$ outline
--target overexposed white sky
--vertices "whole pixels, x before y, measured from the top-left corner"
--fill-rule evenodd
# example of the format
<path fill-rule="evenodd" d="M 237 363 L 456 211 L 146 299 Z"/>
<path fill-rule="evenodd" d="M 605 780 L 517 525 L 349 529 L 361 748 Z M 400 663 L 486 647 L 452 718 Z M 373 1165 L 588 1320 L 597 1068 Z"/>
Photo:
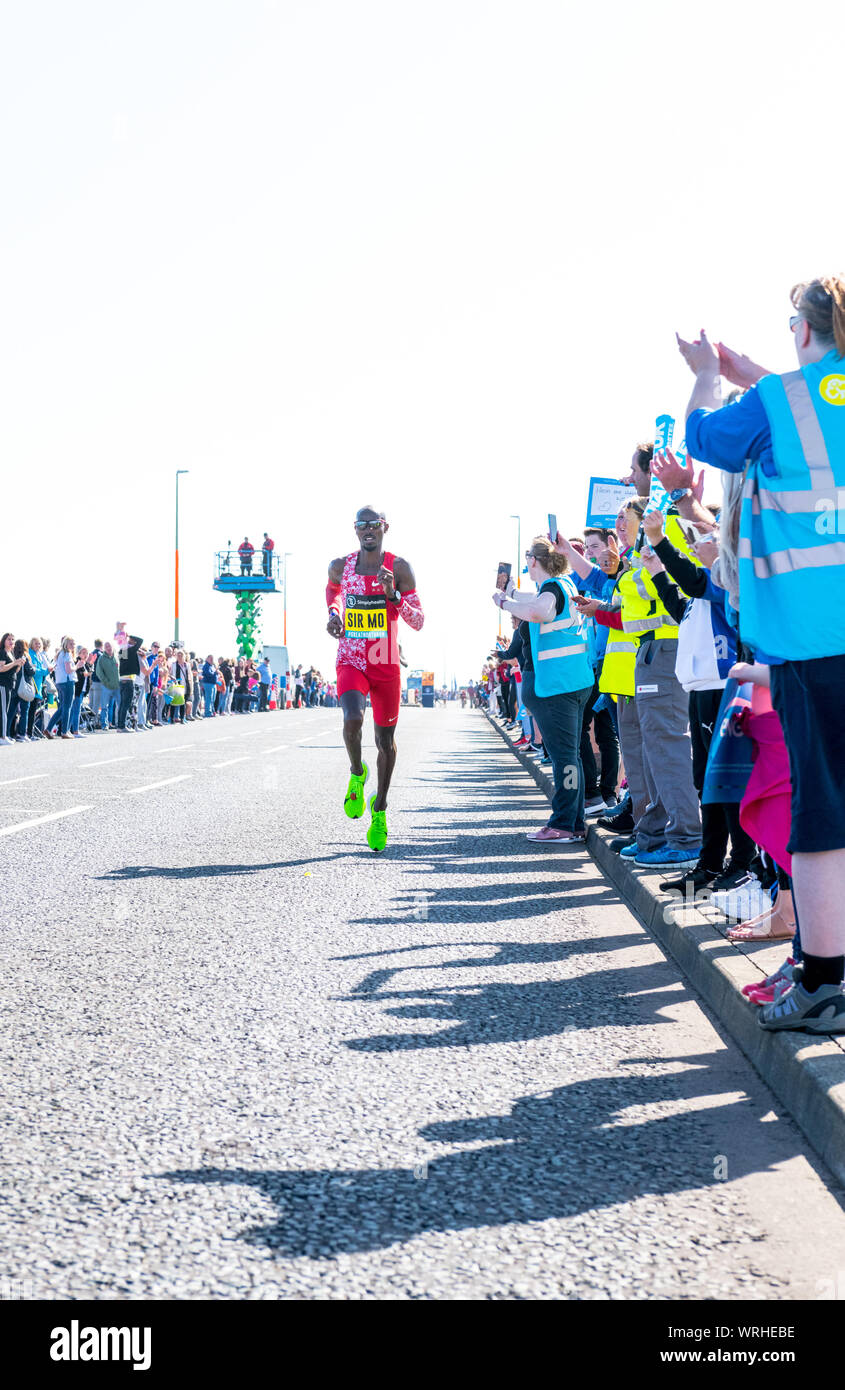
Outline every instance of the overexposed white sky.
<path fill-rule="evenodd" d="M 523 549 L 553 510 L 567 533 L 582 528 L 589 474 L 620 475 L 662 410 L 682 417 L 691 382 L 673 337 L 706 329 L 779 371 L 794 366 L 787 295 L 792 282 L 844 266 L 845 191 L 839 158 L 841 5 L 711 1 L 707 7 L 664 0 L 586 6 L 579 0 L 167 0 L 49 0 L 5 8 L 0 39 L 2 305 L 0 309 L 4 515 L 0 553 L 1 630 L 108 638 L 118 617 L 147 640 L 172 637 L 174 469 L 191 470 L 181 483 L 182 637 L 199 652 L 235 650 L 234 599 L 211 590 L 214 551 L 268 529 L 289 560 L 288 635 L 292 658 L 330 670 L 335 646 L 324 630 L 327 562 L 355 547 L 351 520 L 366 502 L 387 509 L 391 544 L 414 565 L 428 623 L 403 643 L 412 666 L 433 668 L 439 681 L 475 677 L 498 629 L 490 598 L 499 559 L 516 559 L 516 513 L 521 513 Z M 264 640 L 281 642 L 282 600 L 264 599 Z"/>

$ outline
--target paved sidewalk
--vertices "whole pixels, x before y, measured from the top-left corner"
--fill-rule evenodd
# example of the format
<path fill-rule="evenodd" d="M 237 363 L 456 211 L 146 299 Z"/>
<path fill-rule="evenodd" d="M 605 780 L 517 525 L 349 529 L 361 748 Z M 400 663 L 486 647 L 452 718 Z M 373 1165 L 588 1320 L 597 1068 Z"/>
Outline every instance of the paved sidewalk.
<path fill-rule="evenodd" d="M 613 835 L 590 825 L 586 844 L 594 859 L 627 904 L 671 954 L 785 1106 L 838 1179 L 845 1182 L 845 1038 L 820 1039 L 809 1034 L 767 1034 L 757 1024 L 757 1009 L 742 996 L 742 987 L 773 972 L 789 952 L 789 942 L 761 943 L 733 943 L 725 935 L 731 923 L 717 910 L 705 904 L 693 907 L 674 906 L 670 895 L 660 893 L 658 883 L 667 876 L 665 871 L 648 871 L 622 858 L 608 847 Z M 552 778 L 533 758 L 513 747 L 514 739 L 497 718 L 487 717 L 550 800 L 553 790 Z"/>

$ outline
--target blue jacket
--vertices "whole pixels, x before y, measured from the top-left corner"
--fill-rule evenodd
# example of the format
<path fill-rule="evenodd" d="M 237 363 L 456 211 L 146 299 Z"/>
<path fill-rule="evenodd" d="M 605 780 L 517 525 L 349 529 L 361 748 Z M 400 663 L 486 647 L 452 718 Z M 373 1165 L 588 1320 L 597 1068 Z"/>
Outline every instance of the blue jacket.
<path fill-rule="evenodd" d="M 821 359 L 789 373 L 766 375 L 739 400 L 718 410 L 691 412 L 685 438 L 692 456 L 733 472 L 745 471 L 738 549 L 742 636 L 756 647 L 758 661 L 810 660 L 845 654 L 845 624 L 829 619 L 845 608 L 845 544 L 842 539 L 842 490 L 845 486 L 845 360 L 833 349 Z"/>
<path fill-rule="evenodd" d="M 621 565 L 615 576 L 609 576 L 596 565 L 586 578 L 582 578 L 573 571 L 571 575 L 579 592 L 598 599 L 603 602 L 611 602 L 619 575 L 624 571 Z M 609 631 L 606 625 L 596 623 L 595 619 L 589 619 L 584 621 L 588 639 L 588 654 L 595 672 L 605 657 Z"/>

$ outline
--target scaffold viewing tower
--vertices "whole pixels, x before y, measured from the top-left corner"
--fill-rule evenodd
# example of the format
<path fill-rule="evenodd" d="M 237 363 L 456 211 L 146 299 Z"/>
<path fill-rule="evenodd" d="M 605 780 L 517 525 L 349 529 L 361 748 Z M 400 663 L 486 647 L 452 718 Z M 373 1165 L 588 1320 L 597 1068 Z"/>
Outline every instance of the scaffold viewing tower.
<path fill-rule="evenodd" d="M 236 595 L 236 626 L 239 657 L 252 658 L 260 644 L 260 604 L 262 594 L 280 594 L 282 590 L 279 559 L 274 552 L 256 550 L 249 555 L 233 549 L 216 553 L 214 587 L 218 591 Z"/>

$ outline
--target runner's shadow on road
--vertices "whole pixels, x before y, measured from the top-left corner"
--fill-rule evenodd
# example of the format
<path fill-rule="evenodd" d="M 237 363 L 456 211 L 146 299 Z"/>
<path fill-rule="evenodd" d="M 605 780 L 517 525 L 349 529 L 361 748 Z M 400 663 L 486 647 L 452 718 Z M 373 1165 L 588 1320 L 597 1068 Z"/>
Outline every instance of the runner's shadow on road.
<path fill-rule="evenodd" d="M 96 881 L 119 881 L 160 878 L 169 879 L 188 879 L 235 876 L 281 869 L 306 866 L 348 858 L 356 859 L 361 856 L 353 850 L 341 853 L 282 861 L 268 861 L 251 864 L 219 864 L 176 866 L 127 866 L 109 871 L 105 874 L 96 876 Z"/>
<path fill-rule="evenodd" d="M 469 889 L 457 896 L 450 890 L 424 890 L 426 905 L 426 921 L 443 924 L 457 923 L 468 927 L 493 923 L 508 923 L 533 917 L 546 917 L 550 914 L 619 904 L 612 886 L 592 885 L 587 892 L 573 893 L 572 884 L 560 879 L 560 884 L 553 889 L 545 887 L 542 894 L 530 894 L 530 885 L 514 885 L 497 892 Z M 412 899 L 390 912 L 350 919 L 350 924 L 373 927 L 421 920 Z"/>
<path fill-rule="evenodd" d="M 285 1258 L 331 1259 L 339 1255 L 381 1250 L 431 1232 L 449 1232 L 570 1218 L 641 1198 L 720 1187 L 753 1172 L 770 1171 L 803 1150 L 798 1134 L 780 1120 L 760 1125 L 767 1104 L 728 1096 L 714 1105 L 709 1098 L 724 1094 L 710 1054 L 667 1060 L 684 1069 L 668 1072 L 666 1062 L 636 1061 L 629 1075 L 588 1079 L 517 1099 L 510 1113 L 437 1122 L 420 1129 L 420 1147 L 403 1168 L 268 1170 L 201 1168 L 159 1174 L 172 1183 L 250 1186 L 278 1205 L 277 1220 L 240 1232 L 246 1243 L 268 1247 Z M 426 1142 L 472 1144 L 477 1147 L 427 1159 Z M 688 1230 L 678 1230 L 674 1237 L 679 1247 L 691 1238 Z M 736 1235 L 737 1247 L 747 1242 L 748 1232 Z M 732 1144 L 725 1145 L 725 1133 L 735 1136 Z"/>

